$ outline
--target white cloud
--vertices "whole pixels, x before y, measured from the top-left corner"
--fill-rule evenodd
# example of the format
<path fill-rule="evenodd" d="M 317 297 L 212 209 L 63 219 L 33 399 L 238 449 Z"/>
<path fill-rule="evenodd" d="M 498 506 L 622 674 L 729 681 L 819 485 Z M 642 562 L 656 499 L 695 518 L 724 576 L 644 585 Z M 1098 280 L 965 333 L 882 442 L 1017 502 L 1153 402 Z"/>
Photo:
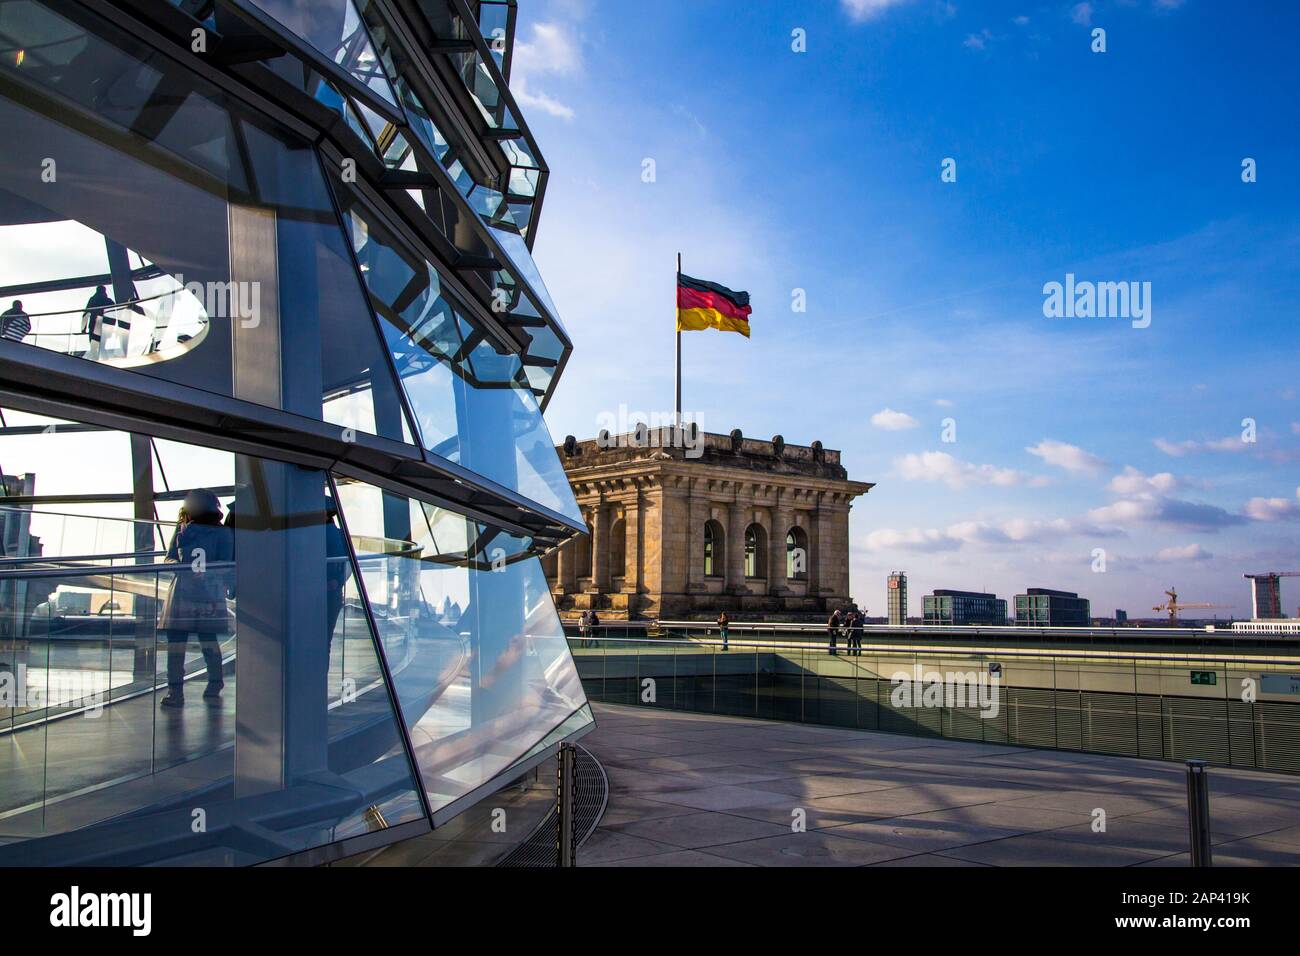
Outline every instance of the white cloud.
<path fill-rule="evenodd" d="M 1047 463 L 1071 472 L 1081 472 L 1094 473 L 1105 466 L 1104 459 L 1085 451 L 1077 446 L 1049 439 L 1045 439 L 1036 445 L 1025 448 L 1027 452 L 1041 458 Z"/>
<path fill-rule="evenodd" d="M 885 13 L 890 8 L 903 5 L 911 0 L 841 0 L 841 6 L 850 18 L 856 22 L 863 22 L 877 18 Z"/>
<path fill-rule="evenodd" d="M 1223 528 L 1245 523 L 1245 517 L 1228 511 L 1218 506 L 1149 494 L 1120 500 L 1109 505 L 1089 510 L 1088 517 L 1097 522 L 1122 525 L 1139 524 L 1158 525 L 1185 530 L 1215 532 Z"/>
<path fill-rule="evenodd" d="M 928 551 L 946 551 L 955 550 L 961 546 L 961 542 L 946 535 L 937 529 L 910 529 L 906 530 L 880 529 L 867 534 L 866 543 L 867 549 L 872 551 L 893 550 Z"/>
<path fill-rule="evenodd" d="M 1077 3 L 1072 9 L 1071 14 L 1072 19 L 1076 24 L 1085 25 L 1090 25 L 1093 11 L 1092 3 L 1087 2 Z"/>
<path fill-rule="evenodd" d="M 937 406 L 946 408 L 953 407 L 954 403 L 950 400 L 946 399 L 936 399 L 933 403 Z M 1296 428 L 1300 431 L 1300 423 L 1297 423 Z"/>
<path fill-rule="evenodd" d="M 1300 435 L 1300 422 L 1293 422 L 1290 424 L 1290 428 L 1293 434 Z"/>
<path fill-rule="evenodd" d="M 915 428 L 919 426 L 918 421 L 910 415 L 888 408 L 871 415 L 870 421 L 873 426 L 890 431 L 897 431 Z"/>
<path fill-rule="evenodd" d="M 1182 457 L 1190 453 L 1205 452 L 1224 452 L 1231 453 L 1244 451 L 1249 447 L 1247 443 L 1236 437 L 1230 436 L 1222 439 L 1199 442 L 1190 440 L 1178 442 L 1170 442 L 1163 438 L 1154 439 L 1155 446 L 1164 453 L 1173 457 Z"/>
<path fill-rule="evenodd" d="M 1013 18 L 1012 22 L 1018 26 L 1025 26 L 1030 22 L 1030 18 L 1025 15 L 1019 15 Z"/>
<path fill-rule="evenodd" d="M 1115 537 L 1123 532 L 1088 521 L 1062 518 L 1046 519 L 1017 518 L 998 522 L 970 520 L 955 523 L 945 528 L 880 529 L 869 534 L 866 540 L 867 549 L 874 551 L 907 551 L 930 552 L 952 551 L 968 547 L 1005 547 L 1033 543 L 1043 543 L 1084 535 L 1091 537 Z"/>
<path fill-rule="evenodd" d="M 540 22 L 532 25 L 532 33 L 529 40 L 517 40 L 512 57 L 512 75 L 524 74 L 533 76 L 547 74 L 572 75 L 581 69 L 580 47 L 577 36 L 570 27 L 554 22 Z"/>
<path fill-rule="evenodd" d="M 1132 496 L 1144 494 L 1167 495 L 1175 491 L 1181 484 L 1173 474 L 1166 472 L 1148 476 L 1132 466 L 1126 466 L 1122 474 L 1114 476 L 1108 485 L 1108 490 L 1115 494 L 1123 496 Z"/>
<path fill-rule="evenodd" d="M 909 454 L 895 461 L 895 469 L 903 479 L 933 482 L 942 482 L 955 490 L 974 485 L 990 485 L 1002 487 L 1031 486 L 1038 487 L 1048 484 L 1048 479 L 1034 476 L 1012 469 L 962 461 L 947 453 L 931 451 L 918 454 Z"/>
<path fill-rule="evenodd" d="M 1300 517 L 1300 486 L 1296 489 L 1297 501 L 1279 497 L 1269 498 L 1258 497 L 1252 498 L 1245 506 L 1245 514 L 1254 520 L 1267 522 L 1283 520 Z"/>
<path fill-rule="evenodd" d="M 1155 560 L 1162 562 L 1193 561 L 1204 561 L 1212 559 L 1213 555 L 1197 543 L 1181 547 L 1171 547 L 1159 550 L 1155 556 Z"/>
<path fill-rule="evenodd" d="M 581 72 L 580 44 L 576 32 L 570 27 L 554 22 L 534 23 L 530 39 L 516 41 L 512 58 L 512 72 L 511 89 L 516 99 L 523 107 L 536 109 L 567 120 L 573 119 L 576 113 L 571 107 L 542 90 L 530 88 L 531 80 L 541 76 L 570 76 Z"/>
<path fill-rule="evenodd" d="M 992 38 L 991 32 L 986 29 L 977 34 L 973 33 L 968 35 L 963 41 L 963 45 L 971 49 L 984 50 L 988 40 Z"/>

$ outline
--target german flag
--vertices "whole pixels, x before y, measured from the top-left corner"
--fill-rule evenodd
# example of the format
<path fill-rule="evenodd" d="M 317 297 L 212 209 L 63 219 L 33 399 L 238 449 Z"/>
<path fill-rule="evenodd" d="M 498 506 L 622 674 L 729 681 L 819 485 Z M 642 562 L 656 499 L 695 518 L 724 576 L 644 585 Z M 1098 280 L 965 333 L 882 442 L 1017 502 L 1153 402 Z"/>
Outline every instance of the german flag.
<path fill-rule="evenodd" d="M 677 331 L 694 331 L 712 328 L 728 332 L 738 332 L 750 337 L 749 317 L 752 311 L 749 302 L 749 293 L 733 291 L 715 283 L 700 280 L 678 273 L 677 280 Z"/>

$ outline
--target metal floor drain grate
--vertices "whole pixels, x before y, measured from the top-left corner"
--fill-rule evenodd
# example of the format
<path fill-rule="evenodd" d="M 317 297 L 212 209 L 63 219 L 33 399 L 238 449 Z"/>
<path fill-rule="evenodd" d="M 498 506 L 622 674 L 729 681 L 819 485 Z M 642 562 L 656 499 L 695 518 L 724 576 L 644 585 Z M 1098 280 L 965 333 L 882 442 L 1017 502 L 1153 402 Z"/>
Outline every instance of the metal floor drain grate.
<path fill-rule="evenodd" d="M 591 753 L 581 746 L 576 746 L 574 793 L 574 813 L 576 836 L 575 845 L 580 847 L 594 831 L 602 816 L 608 799 L 608 781 L 602 766 Z M 498 862 L 496 866 L 511 867 L 556 867 L 558 862 L 559 814 L 554 806 L 530 837 Z"/>

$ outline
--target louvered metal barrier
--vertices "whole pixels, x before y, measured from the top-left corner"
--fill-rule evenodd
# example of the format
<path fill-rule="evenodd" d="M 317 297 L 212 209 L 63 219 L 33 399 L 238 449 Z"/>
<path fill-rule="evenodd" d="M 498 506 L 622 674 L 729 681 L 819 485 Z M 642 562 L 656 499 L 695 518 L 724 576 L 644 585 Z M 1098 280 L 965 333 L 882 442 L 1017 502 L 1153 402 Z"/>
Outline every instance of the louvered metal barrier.
<path fill-rule="evenodd" d="M 1186 653 L 1064 652 L 870 647 L 858 657 L 810 646 L 742 645 L 733 640 L 727 650 L 709 641 L 589 638 L 570 642 L 589 700 L 874 730 L 914 735 L 1180 761 L 1195 757 L 1213 764 L 1300 773 L 1300 659 L 1279 655 L 1198 655 Z M 951 674 L 972 678 L 970 693 L 983 681 L 988 701 L 947 693 Z M 935 683 L 942 685 L 940 699 L 923 699 Z M 897 692 L 910 681 L 916 693 L 910 698 Z M 1000 674 L 995 690 L 990 674 Z"/>

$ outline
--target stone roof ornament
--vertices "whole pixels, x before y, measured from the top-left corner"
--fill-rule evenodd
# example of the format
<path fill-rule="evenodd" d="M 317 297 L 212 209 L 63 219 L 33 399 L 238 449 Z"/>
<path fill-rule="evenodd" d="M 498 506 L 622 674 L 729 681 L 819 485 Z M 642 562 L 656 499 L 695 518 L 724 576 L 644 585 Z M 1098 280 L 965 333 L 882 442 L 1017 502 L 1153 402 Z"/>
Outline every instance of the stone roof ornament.
<path fill-rule="evenodd" d="M 738 427 L 730 432 L 731 449 L 734 454 L 740 454 L 743 442 L 743 432 Z"/>

